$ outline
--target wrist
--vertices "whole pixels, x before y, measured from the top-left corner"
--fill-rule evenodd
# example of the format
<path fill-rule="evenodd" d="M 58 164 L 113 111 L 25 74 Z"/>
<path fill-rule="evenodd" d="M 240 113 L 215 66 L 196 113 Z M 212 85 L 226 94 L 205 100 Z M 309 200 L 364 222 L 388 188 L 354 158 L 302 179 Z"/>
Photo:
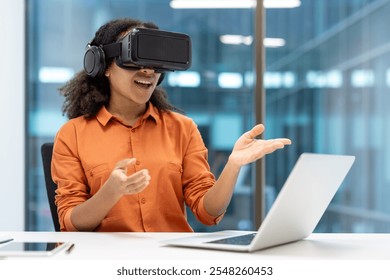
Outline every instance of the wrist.
<path fill-rule="evenodd" d="M 124 194 L 120 193 L 119 188 L 114 187 L 116 186 L 111 186 L 111 182 L 107 181 L 102 185 L 102 186 L 98 192 L 101 195 L 106 199 L 110 201 L 114 201 L 117 202 L 123 195 Z"/>
<path fill-rule="evenodd" d="M 239 171 L 241 167 L 241 163 L 240 165 L 239 162 L 235 160 L 231 155 L 228 159 L 226 166 L 230 166 L 228 167 L 234 170 Z"/>

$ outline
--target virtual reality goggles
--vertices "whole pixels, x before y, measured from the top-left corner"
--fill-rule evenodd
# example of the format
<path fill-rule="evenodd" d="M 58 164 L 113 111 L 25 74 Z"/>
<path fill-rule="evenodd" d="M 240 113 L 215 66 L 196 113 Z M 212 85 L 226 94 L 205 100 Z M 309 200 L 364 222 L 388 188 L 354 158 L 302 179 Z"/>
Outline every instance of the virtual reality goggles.
<path fill-rule="evenodd" d="M 157 72 L 163 73 L 166 71 L 187 70 L 191 65 L 191 41 L 189 36 L 185 34 L 145 28 L 134 28 L 124 36 L 116 42 L 111 44 L 100 46 L 92 46 L 88 45 L 84 57 L 84 69 L 89 76 L 93 77 L 102 76 L 106 68 L 105 61 L 106 58 L 115 58 L 116 64 L 121 67 L 127 69 L 134 69 L 149 68 L 153 69 Z"/>

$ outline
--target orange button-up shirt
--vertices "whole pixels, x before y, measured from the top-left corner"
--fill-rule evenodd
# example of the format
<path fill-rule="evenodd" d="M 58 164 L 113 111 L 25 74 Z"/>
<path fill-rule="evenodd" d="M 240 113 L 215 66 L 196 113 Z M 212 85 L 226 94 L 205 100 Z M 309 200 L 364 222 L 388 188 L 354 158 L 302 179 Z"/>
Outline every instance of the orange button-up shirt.
<path fill-rule="evenodd" d="M 81 117 L 69 120 L 58 132 L 55 139 L 52 162 L 52 179 L 58 186 L 56 198 L 60 223 L 62 231 L 75 231 L 76 229 L 72 224 L 70 217 L 73 208 L 82 203 L 98 192 L 110 175 L 117 162 L 126 158 L 137 158 L 133 173 L 142 169 L 147 169 L 151 177 L 150 185 L 143 191 L 137 194 L 123 196 L 110 211 L 95 231 L 193 231 L 186 219 L 185 204 L 189 207 L 197 218 L 206 225 L 212 225 L 218 223 L 223 216 L 214 217 L 207 213 L 203 204 L 203 198 L 208 189 L 214 185 L 215 179 L 210 170 L 207 160 L 207 150 L 195 123 L 189 118 L 180 114 L 172 112 L 161 112 L 150 103 L 147 110 L 134 126 L 127 126 L 103 107 L 94 118 L 88 119 Z"/>

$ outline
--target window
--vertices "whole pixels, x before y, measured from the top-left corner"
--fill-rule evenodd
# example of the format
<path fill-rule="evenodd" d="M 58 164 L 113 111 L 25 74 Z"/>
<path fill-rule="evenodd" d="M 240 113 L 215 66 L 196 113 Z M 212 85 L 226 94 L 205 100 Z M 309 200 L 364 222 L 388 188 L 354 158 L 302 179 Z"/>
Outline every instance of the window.
<path fill-rule="evenodd" d="M 266 174 L 264 189 L 265 211 L 269 209 L 301 152 L 308 152 L 356 155 L 356 160 L 349 174 L 316 229 L 317 232 L 384 232 L 390 229 L 390 204 L 386 202 L 390 196 L 389 160 L 390 148 L 386 145 L 390 137 L 387 121 L 389 117 L 390 56 L 389 35 L 383 31 L 388 24 L 390 1 L 368 0 L 292 1 L 299 4 L 292 8 L 274 8 L 267 6 L 265 12 L 265 45 L 266 70 L 264 74 L 266 138 L 290 137 L 294 144 L 265 158 Z M 255 8 L 217 9 L 175 9 L 170 6 L 170 0 L 105 1 L 99 0 L 29 0 L 27 4 L 27 49 L 28 53 L 27 108 L 28 121 L 27 148 L 28 171 L 27 178 L 27 230 L 49 230 L 52 226 L 45 191 L 39 150 L 42 143 L 52 141 L 57 130 L 66 121 L 61 112 L 63 100 L 57 89 L 81 69 L 85 46 L 99 26 L 110 19 L 127 16 L 156 22 L 160 28 L 189 34 L 193 42 L 193 64 L 189 71 L 169 73 L 163 84 L 169 94 L 169 99 L 196 122 L 209 149 L 209 161 L 213 172 L 218 176 L 237 137 L 254 124 L 255 114 L 264 104 L 254 104 L 256 75 L 254 69 Z M 203 227 L 189 214 L 190 223 L 196 231 L 227 229 L 254 229 L 254 168 L 250 165 L 242 169 L 232 202 L 222 223 L 215 227 Z"/>
<path fill-rule="evenodd" d="M 28 122 L 27 149 L 28 153 L 27 208 L 27 230 L 49 230 L 53 227 L 44 187 L 44 180 L 40 154 L 41 143 L 53 141 L 54 134 L 67 119 L 61 114 L 63 99 L 57 90 L 77 72 L 81 70 L 85 46 L 92 39 L 97 28 L 111 19 L 123 17 L 131 17 L 157 23 L 161 29 L 186 33 L 191 36 L 193 45 L 192 67 L 186 72 L 169 73 L 163 83 L 171 102 L 181 109 L 197 123 L 209 152 L 209 160 L 213 173 L 218 176 L 237 138 L 254 124 L 253 111 L 254 90 L 253 85 L 253 46 L 249 43 L 254 34 L 254 9 L 172 9 L 169 1 L 144 0 L 130 1 L 112 0 L 108 1 L 94 0 L 32 0 L 27 2 L 28 50 Z M 206 227 L 200 224 L 189 214 L 189 219 L 195 231 L 202 231 L 233 228 L 242 229 L 252 229 L 252 169 L 244 168 L 240 176 L 235 195 L 227 213 L 221 224 L 215 227 Z M 242 42 L 223 41 L 226 36 L 243 36 Z"/>
<path fill-rule="evenodd" d="M 266 49 L 267 63 L 265 77 L 267 138 L 285 136 L 291 138 L 294 144 L 282 152 L 266 157 L 266 188 L 270 195 L 267 205 L 271 204 L 299 155 L 303 152 L 345 154 L 356 155 L 356 160 L 347 178 L 329 207 L 316 230 L 320 232 L 388 232 L 390 228 L 390 205 L 387 201 L 390 196 L 389 159 L 390 150 L 388 146 L 389 130 L 387 123 L 389 116 L 389 68 L 390 62 L 389 34 L 382 29 L 389 24 L 390 1 L 345 1 L 329 0 L 325 1 L 301 1 L 301 6 L 294 9 L 266 9 L 266 36 L 284 40 L 284 46 Z"/>

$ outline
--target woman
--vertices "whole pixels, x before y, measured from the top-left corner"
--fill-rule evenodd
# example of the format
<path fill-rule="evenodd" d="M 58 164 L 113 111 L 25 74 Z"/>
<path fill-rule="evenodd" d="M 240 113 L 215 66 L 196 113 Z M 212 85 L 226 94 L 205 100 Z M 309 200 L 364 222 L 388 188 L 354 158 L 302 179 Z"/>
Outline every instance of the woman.
<path fill-rule="evenodd" d="M 52 162 L 52 180 L 58 185 L 56 201 L 62 231 L 193 231 L 186 220 L 185 205 L 189 207 L 199 221 L 207 225 L 217 224 L 223 216 L 230 201 L 241 166 L 252 162 L 290 143 L 289 139 L 258 140 L 253 139 L 264 131 L 263 125 L 258 125 L 241 136 L 236 143 L 225 167 L 217 181 L 211 172 L 207 160 L 207 151 L 196 125 L 191 119 L 176 112 L 175 107 L 168 103 L 165 92 L 157 85 L 161 75 L 152 69 L 144 68 L 139 69 L 119 67 L 113 58 L 106 58 L 103 74 L 95 77 L 88 76 L 84 71 L 79 73 L 60 90 L 65 96 L 64 112 L 70 119 L 58 132 L 55 139 Z M 158 29 L 156 25 L 129 19 L 109 21 L 97 31 L 91 45 L 100 46 L 112 43 L 135 27 Z"/>

